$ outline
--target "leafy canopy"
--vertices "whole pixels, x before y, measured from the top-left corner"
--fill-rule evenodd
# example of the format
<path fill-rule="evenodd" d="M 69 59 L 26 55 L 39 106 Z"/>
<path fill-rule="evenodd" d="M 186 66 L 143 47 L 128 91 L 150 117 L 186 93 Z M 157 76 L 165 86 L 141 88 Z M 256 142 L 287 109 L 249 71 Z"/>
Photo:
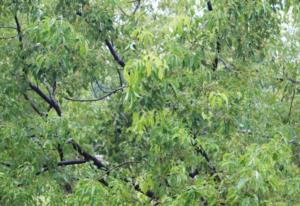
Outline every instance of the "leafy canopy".
<path fill-rule="evenodd" d="M 300 79 L 299 61 L 300 47 L 299 2 L 292 0 L 259 0 L 255 1 L 239 0 L 160 0 L 154 1 L 134 0 L 46 0 L 2 0 L 0 6 L 0 181 L 0 205 L 191 205 L 300 205 L 299 193 L 300 183 L 300 121 Z"/>

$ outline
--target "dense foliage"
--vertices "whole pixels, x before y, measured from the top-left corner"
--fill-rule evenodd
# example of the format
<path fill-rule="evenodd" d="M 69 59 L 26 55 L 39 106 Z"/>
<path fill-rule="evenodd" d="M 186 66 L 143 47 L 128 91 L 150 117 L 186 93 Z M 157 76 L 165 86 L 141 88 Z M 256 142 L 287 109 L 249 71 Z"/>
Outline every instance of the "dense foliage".
<path fill-rule="evenodd" d="M 300 21 L 299 2 L 295 0 L 211 0 L 156 0 L 151 1 L 137 0 L 1 0 L 0 11 L 0 205 L 173 205 L 300 205 L 300 68 Z"/>

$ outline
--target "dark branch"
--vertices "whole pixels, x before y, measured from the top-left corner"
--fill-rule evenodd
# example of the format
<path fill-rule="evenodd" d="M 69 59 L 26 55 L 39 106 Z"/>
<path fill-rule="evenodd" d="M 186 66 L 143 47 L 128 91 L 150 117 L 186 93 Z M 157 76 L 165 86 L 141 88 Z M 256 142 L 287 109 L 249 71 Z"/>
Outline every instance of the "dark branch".
<path fill-rule="evenodd" d="M 212 1 L 208 1 L 207 3 L 207 7 L 209 11 L 212 11 L 213 9 L 211 2 Z"/>
<path fill-rule="evenodd" d="M 60 160 L 63 161 L 64 161 L 64 154 L 63 149 L 60 143 L 58 143 L 57 146 L 57 150 L 59 154 Z"/>
<path fill-rule="evenodd" d="M 67 100 L 71 101 L 84 102 L 88 102 L 99 101 L 104 99 L 112 95 L 125 88 L 126 86 L 125 84 L 124 86 L 117 88 L 107 94 L 105 94 L 105 95 L 95 99 L 76 99 L 68 97 L 63 97 Z"/>
<path fill-rule="evenodd" d="M 16 25 L 16 27 L 18 35 L 18 39 L 20 44 L 20 48 L 23 49 L 23 42 L 22 31 L 20 23 L 17 16 L 17 13 L 14 17 Z"/>
<path fill-rule="evenodd" d="M 88 161 L 93 161 L 93 164 L 99 169 L 103 169 L 107 171 L 107 169 L 105 165 L 98 159 L 94 156 L 90 154 L 84 150 L 83 150 L 79 144 L 72 140 L 71 143 L 74 149 Z"/>
<path fill-rule="evenodd" d="M 288 80 L 289 81 L 294 84 L 300 84 L 300 81 L 295 79 L 289 78 L 277 78 L 277 80 L 282 81 Z"/>
<path fill-rule="evenodd" d="M 6 167 L 11 167 L 11 164 L 3 162 L 0 162 L 0 165 L 2 165 Z"/>
<path fill-rule="evenodd" d="M 134 185 L 133 185 L 135 190 L 145 195 L 151 199 L 153 200 L 158 199 L 152 191 L 143 192 L 138 184 Z"/>
<path fill-rule="evenodd" d="M 220 176 L 218 174 L 216 169 L 214 165 L 212 165 L 212 163 L 207 153 L 201 145 L 192 145 L 195 146 L 196 152 L 202 156 L 206 161 L 210 171 L 211 175 L 214 176 L 214 180 L 217 182 L 220 182 L 221 180 Z M 196 169 L 194 172 L 190 173 L 190 176 L 193 177 L 194 177 L 199 174 L 200 171 Z"/>
<path fill-rule="evenodd" d="M 50 106 L 51 107 L 53 107 L 58 115 L 59 116 L 61 116 L 61 111 L 60 107 L 56 101 L 52 98 L 50 98 L 40 89 L 35 85 L 30 82 L 29 83 L 30 88 L 34 91 L 47 102 Z M 22 31 L 20 23 L 16 13 L 16 15 L 14 17 L 16 25 L 16 27 L 18 35 L 18 39 L 20 44 L 20 48 L 23 49 L 23 42 Z M 24 57 L 23 58 L 24 60 Z"/>
<path fill-rule="evenodd" d="M 61 111 L 60 107 L 57 102 L 53 99 L 49 97 L 37 86 L 31 83 L 29 83 L 30 88 L 34 91 L 52 107 L 53 107 L 58 115 L 59 116 L 61 116 Z"/>
<path fill-rule="evenodd" d="M 216 47 L 216 55 L 213 61 L 213 70 L 215 71 L 217 69 L 219 62 L 219 55 L 221 51 L 221 45 L 219 37 L 217 38 Z M 213 11 L 213 7 L 211 1 L 209 1 L 211 0 L 207 1 L 207 5 L 208 11 Z"/>
<path fill-rule="evenodd" d="M 67 160 L 61 161 L 57 163 L 57 166 L 63 166 L 74 165 L 83 164 L 89 161 L 85 160 L 84 158 L 83 160 L 79 159 L 77 160 Z M 39 175 L 43 172 L 45 172 L 49 170 L 49 167 L 45 166 L 42 170 L 42 171 L 36 173 L 36 175 Z"/>
<path fill-rule="evenodd" d="M 82 149 L 80 145 L 73 140 L 69 143 L 71 143 L 73 147 L 78 153 L 84 157 L 86 161 L 93 161 L 94 165 L 99 169 L 103 169 L 107 171 L 110 171 L 104 164 L 95 157 L 84 150 Z M 133 185 L 135 190 L 143 194 L 152 199 L 156 199 L 156 198 L 153 192 L 149 191 L 148 191 L 145 193 L 141 190 L 139 185 Z M 100 179 L 99 182 L 106 186 L 110 186 L 109 185 L 104 179 Z M 122 179 L 126 182 L 130 182 L 128 180 L 124 179 Z"/>
<path fill-rule="evenodd" d="M 139 8 L 141 4 L 141 0 L 137 0 L 137 3 L 134 10 L 132 14 L 134 15 L 136 13 Z"/>
<path fill-rule="evenodd" d="M 219 38 L 218 39 L 216 43 L 216 54 L 213 64 L 213 70 L 216 70 L 218 66 L 219 62 L 219 55 L 221 51 L 221 44 Z"/>
<path fill-rule="evenodd" d="M 125 67 L 125 62 L 121 59 L 119 55 L 114 48 L 110 41 L 106 39 L 105 42 L 106 46 L 108 47 L 110 52 L 112 55 L 114 59 L 121 67 Z"/>

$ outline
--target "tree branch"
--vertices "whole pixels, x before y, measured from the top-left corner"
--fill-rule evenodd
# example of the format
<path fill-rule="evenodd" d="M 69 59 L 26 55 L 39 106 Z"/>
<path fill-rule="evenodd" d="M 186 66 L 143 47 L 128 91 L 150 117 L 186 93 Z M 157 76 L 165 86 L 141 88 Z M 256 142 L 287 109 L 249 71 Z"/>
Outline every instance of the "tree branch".
<path fill-rule="evenodd" d="M 108 170 L 107 173 L 108 174 L 112 171 L 123 166 L 126 166 L 127 165 L 140 163 L 140 161 L 126 161 Z"/>
<path fill-rule="evenodd" d="M 107 94 L 105 94 L 105 95 L 95 99 L 76 99 L 68 97 L 63 97 L 67 100 L 71 101 L 84 102 L 88 102 L 99 101 L 104 99 L 114 94 L 115 93 L 116 93 L 121 90 L 122 90 L 127 86 L 125 85 L 124 85 L 120 87 L 115 89 Z"/>
<path fill-rule="evenodd" d="M 207 2 L 207 7 L 209 11 L 212 11 L 213 9 L 212 5 L 210 0 L 208 1 Z"/>
<path fill-rule="evenodd" d="M 18 28 L 11 26 L 0 26 L 0 29 L 12 29 L 16 30 Z"/>
<path fill-rule="evenodd" d="M 217 69 L 219 62 L 219 55 L 221 51 L 221 45 L 219 37 L 217 38 L 216 47 L 216 55 L 213 62 L 213 70 L 215 71 Z M 207 1 L 207 5 L 208 11 L 213 11 L 213 7 L 211 1 L 209 1 L 211 0 Z"/>
<path fill-rule="evenodd" d="M 58 143 L 57 146 L 57 150 L 59 154 L 60 160 L 63 161 L 64 161 L 64 154 L 63 149 L 60 143 Z"/>
<path fill-rule="evenodd" d="M 53 107 L 58 115 L 59 116 L 61 116 L 62 113 L 59 105 L 54 99 L 47 96 L 39 87 L 35 85 L 30 82 L 29 84 L 30 88 L 34 91 L 52 107 Z"/>
<path fill-rule="evenodd" d="M 85 160 L 86 159 L 76 159 L 74 160 L 67 160 L 61 161 L 57 163 L 57 166 L 63 166 L 74 165 L 83 164 L 89 161 Z M 49 170 L 49 167 L 45 166 L 47 167 L 44 167 L 41 171 L 36 173 L 36 175 L 40 175 L 40 174 Z"/>
<path fill-rule="evenodd" d="M 296 90 L 295 88 L 293 91 L 292 98 L 290 104 L 288 116 L 288 121 L 290 121 L 290 116 L 291 118 L 293 104 L 295 96 Z"/>
<path fill-rule="evenodd" d="M 136 1 L 137 3 L 134 10 L 132 14 L 134 15 L 137 11 L 139 8 L 141 4 L 141 0 L 138 0 Z"/>
<path fill-rule="evenodd" d="M 4 40 L 16 38 L 18 36 L 12 36 L 8 37 L 0 37 L 0 40 Z"/>
<path fill-rule="evenodd" d="M 106 39 L 105 42 L 106 46 L 108 47 L 110 52 L 112 55 L 114 59 L 121 67 L 125 67 L 125 62 L 121 59 L 119 55 L 114 48 L 112 44 L 109 40 Z"/>
<path fill-rule="evenodd" d="M 50 98 L 40 89 L 35 85 L 30 82 L 29 83 L 30 88 L 34 91 L 47 102 L 50 106 L 51 107 L 53 107 L 58 115 L 59 116 L 61 116 L 61 111 L 60 107 L 56 101 L 52 98 Z M 20 23 L 16 13 L 16 15 L 14 17 L 16 25 L 16 29 L 18 34 L 18 39 L 20 44 L 20 48 L 23 49 L 23 42 L 22 31 Z"/>
<path fill-rule="evenodd" d="M 38 115 L 43 117 L 45 115 L 43 113 L 39 111 L 39 110 L 30 100 L 28 96 L 24 93 L 23 95 L 26 100 L 29 101 L 30 104 L 33 109 Z"/>
<path fill-rule="evenodd" d="M 18 35 L 17 34 L 20 45 L 20 48 L 23 49 L 23 42 L 22 31 L 20 23 L 18 19 L 17 15 L 17 13 L 14 17 L 16 25 L 16 28 Z"/>
<path fill-rule="evenodd" d="M 73 140 L 69 143 L 71 143 L 74 149 L 88 161 L 93 161 L 93 163 L 98 169 L 102 169 L 107 171 L 108 170 L 106 166 L 99 160 L 94 156 L 90 154 L 81 148 L 81 146 Z"/>
<path fill-rule="evenodd" d="M 192 145 L 196 147 L 195 148 L 196 152 L 202 156 L 206 161 L 210 171 L 211 175 L 214 176 L 214 180 L 217 182 L 220 182 L 221 180 L 220 176 L 219 176 L 215 167 L 212 163 L 207 153 L 202 146 L 203 145 L 198 145 L 194 144 Z M 198 175 L 200 171 L 197 168 L 195 171 L 190 173 L 189 176 L 193 178 Z"/>

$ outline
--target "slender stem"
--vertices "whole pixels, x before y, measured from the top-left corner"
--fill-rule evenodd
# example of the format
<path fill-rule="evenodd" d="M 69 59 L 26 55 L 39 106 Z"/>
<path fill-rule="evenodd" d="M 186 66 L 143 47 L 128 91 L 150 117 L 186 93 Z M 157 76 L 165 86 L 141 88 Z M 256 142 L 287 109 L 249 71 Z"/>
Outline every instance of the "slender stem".
<path fill-rule="evenodd" d="M 45 115 L 43 113 L 39 111 L 39 109 L 32 103 L 34 102 L 31 102 L 28 96 L 24 93 L 23 95 L 26 100 L 29 101 L 30 104 L 33 109 L 38 115 L 43 117 Z"/>
<path fill-rule="evenodd" d="M 99 101 L 104 99 L 116 93 L 121 90 L 122 90 L 127 86 L 125 85 L 124 85 L 120 87 L 115 89 L 107 94 L 105 94 L 105 95 L 95 99 L 76 99 L 68 97 L 64 97 L 66 100 L 80 102 L 88 102 Z"/>
<path fill-rule="evenodd" d="M 4 40 L 16 38 L 18 36 L 12 36 L 8 37 L 0 37 L 0 40 Z"/>
<path fill-rule="evenodd" d="M 0 26 L 0 29 L 12 29 L 16 30 L 18 28 L 11 26 Z"/>
<path fill-rule="evenodd" d="M 23 42 L 22 31 L 21 26 L 19 20 L 17 16 L 17 13 L 14 17 L 16 25 L 16 27 L 18 35 L 18 39 L 20 44 L 20 48 L 23 49 Z"/>
<path fill-rule="evenodd" d="M 288 123 L 290 120 L 290 116 L 291 118 L 293 104 L 295 96 L 296 91 L 294 88 L 293 92 L 292 97 L 290 104 L 288 116 Z"/>

